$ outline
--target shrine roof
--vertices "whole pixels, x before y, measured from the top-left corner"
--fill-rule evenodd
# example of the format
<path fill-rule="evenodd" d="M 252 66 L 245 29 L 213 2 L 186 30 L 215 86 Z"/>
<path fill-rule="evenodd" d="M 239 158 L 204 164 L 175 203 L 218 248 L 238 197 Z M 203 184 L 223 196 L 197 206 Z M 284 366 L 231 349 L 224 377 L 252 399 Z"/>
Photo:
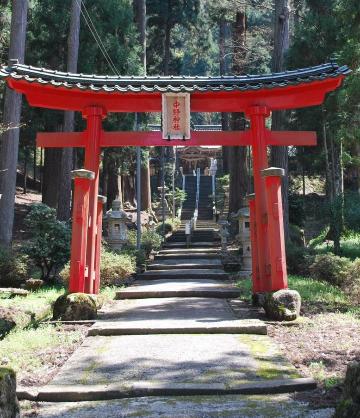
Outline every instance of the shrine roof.
<path fill-rule="evenodd" d="M 333 62 L 311 67 L 283 72 L 259 75 L 219 76 L 212 77 L 207 76 L 118 76 L 75 74 L 35 67 L 12 62 L 7 66 L 1 66 L 0 71 L 0 78 L 18 80 L 44 85 L 50 85 L 54 87 L 64 87 L 70 89 L 86 90 L 96 92 L 102 92 L 137 93 L 141 92 L 148 93 L 154 92 L 163 93 L 171 92 L 176 93 L 182 92 L 189 93 L 195 92 L 238 91 L 254 91 L 262 89 L 280 88 L 329 79 L 346 75 L 351 72 L 347 66 L 339 66 Z"/>

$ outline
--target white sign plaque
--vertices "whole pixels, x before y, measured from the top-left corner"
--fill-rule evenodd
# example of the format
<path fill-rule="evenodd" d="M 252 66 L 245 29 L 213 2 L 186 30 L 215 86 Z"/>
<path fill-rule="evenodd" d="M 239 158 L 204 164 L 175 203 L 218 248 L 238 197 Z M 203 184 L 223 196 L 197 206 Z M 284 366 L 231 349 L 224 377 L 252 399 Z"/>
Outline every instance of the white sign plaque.
<path fill-rule="evenodd" d="M 186 93 L 166 93 L 162 95 L 162 107 L 163 129 L 163 139 L 190 139 L 190 94 Z"/>

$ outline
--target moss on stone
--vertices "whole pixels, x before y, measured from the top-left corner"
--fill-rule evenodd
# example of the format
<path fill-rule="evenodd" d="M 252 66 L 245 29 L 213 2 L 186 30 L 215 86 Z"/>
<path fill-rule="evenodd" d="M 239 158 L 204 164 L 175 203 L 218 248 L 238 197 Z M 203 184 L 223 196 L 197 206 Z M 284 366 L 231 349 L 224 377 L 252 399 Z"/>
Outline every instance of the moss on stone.
<path fill-rule="evenodd" d="M 62 295 L 56 300 L 53 309 L 53 319 L 56 320 L 70 321 L 83 320 L 91 320 L 96 318 L 97 314 L 97 307 L 94 299 L 90 295 L 82 293 L 74 293 Z"/>

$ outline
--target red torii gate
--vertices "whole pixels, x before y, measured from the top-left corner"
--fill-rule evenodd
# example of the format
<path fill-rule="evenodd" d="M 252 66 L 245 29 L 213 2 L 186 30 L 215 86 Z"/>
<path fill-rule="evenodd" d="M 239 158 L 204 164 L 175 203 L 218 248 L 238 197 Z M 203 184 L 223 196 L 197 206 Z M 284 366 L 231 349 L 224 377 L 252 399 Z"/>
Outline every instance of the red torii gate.
<path fill-rule="evenodd" d="M 85 147 L 85 170 L 76 170 L 73 175 L 75 179 L 70 281 L 69 292 L 98 293 L 99 287 L 101 228 L 103 199 L 98 196 L 100 154 L 103 147 L 138 146 L 168 146 L 185 145 L 183 140 L 164 141 L 160 132 L 103 132 L 102 121 L 109 112 L 162 112 L 162 93 L 191 93 L 191 112 L 243 112 L 250 121 L 250 129 L 244 131 L 210 132 L 191 132 L 191 139 L 184 142 L 188 146 L 211 145 L 242 145 L 253 146 L 253 170 L 255 195 L 249 196 L 253 268 L 253 293 L 287 289 L 287 279 L 281 196 L 281 169 L 268 168 L 267 147 L 271 145 L 280 146 L 288 145 L 308 146 L 316 144 L 316 134 L 312 132 L 276 132 L 266 129 L 266 120 L 274 110 L 291 109 L 319 105 L 324 101 L 325 95 L 339 87 L 349 70 L 346 66 L 340 67 L 333 63 L 281 73 L 258 76 L 194 77 L 127 77 L 72 74 L 32 67 L 10 62 L 9 66 L 3 66 L 0 70 L 0 77 L 6 79 L 9 87 L 25 95 L 30 105 L 52 109 L 80 111 L 87 122 L 86 131 L 76 133 L 38 133 L 37 145 L 41 147 Z"/>

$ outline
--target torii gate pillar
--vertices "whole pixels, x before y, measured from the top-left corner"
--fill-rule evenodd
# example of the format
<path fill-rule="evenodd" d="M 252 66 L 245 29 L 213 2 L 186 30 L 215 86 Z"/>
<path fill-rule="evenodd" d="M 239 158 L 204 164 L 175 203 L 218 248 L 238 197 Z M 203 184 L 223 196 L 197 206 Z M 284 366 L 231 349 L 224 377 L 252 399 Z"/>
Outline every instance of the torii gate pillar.
<path fill-rule="evenodd" d="M 258 280 L 256 280 L 257 285 L 254 293 L 261 292 L 267 292 L 271 291 L 271 270 L 269 248 L 268 225 L 268 217 L 266 197 L 265 181 L 260 172 L 268 167 L 266 132 L 265 122 L 270 113 L 268 107 L 259 106 L 255 106 L 248 109 L 246 113 L 250 120 L 250 128 L 252 140 L 253 164 L 253 171 L 255 198 L 255 204 L 253 208 L 253 212 L 255 216 L 253 224 L 256 229 L 256 245 L 252 245 L 252 251 L 257 253 L 255 257 L 257 261 L 258 265 L 256 272 Z"/>
<path fill-rule="evenodd" d="M 102 107 L 98 106 L 92 106 L 84 109 L 83 116 L 87 121 L 85 153 L 85 169 L 93 172 L 95 176 L 90 186 L 89 199 L 88 233 L 87 244 L 86 262 L 87 268 L 87 275 L 85 278 L 85 285 L 84 292 L 90 294 L 98 292 L 98 287 L 99 277 L 99 269 L 97 265 L 97 252 L 100 253 L 99 243 L 101 238 L 96 236 L 101 234 L 98 225 L 98 213 L 99 207 L 98 203 L 99 173 L 101 146 L 102 121 L 105 117 L 106 113 Z"/>

